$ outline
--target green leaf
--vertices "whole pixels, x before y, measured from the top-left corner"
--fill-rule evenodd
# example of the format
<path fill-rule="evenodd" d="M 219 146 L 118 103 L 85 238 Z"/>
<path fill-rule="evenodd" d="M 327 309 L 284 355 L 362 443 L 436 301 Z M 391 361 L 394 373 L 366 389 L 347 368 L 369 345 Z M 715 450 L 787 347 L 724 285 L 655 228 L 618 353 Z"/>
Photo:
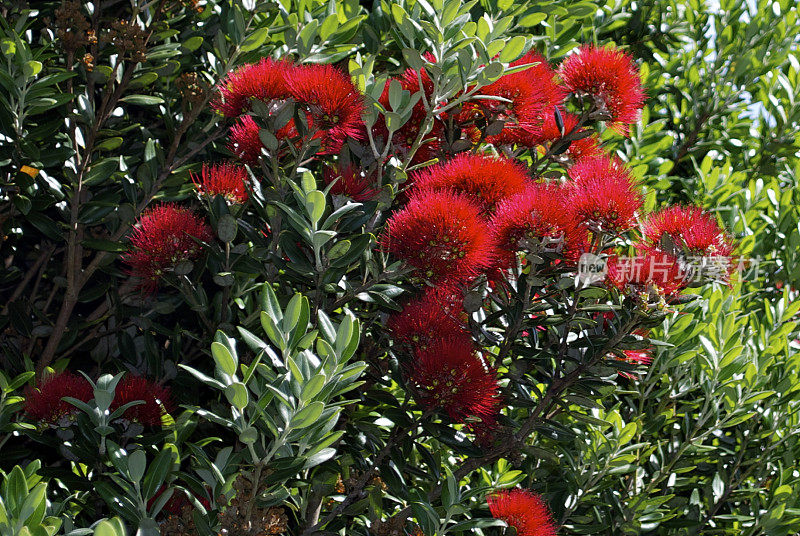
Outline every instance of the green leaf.
<path fill-rule="evenodd" d="M 510 39 L 500 53 L 499 60 L 504 63 L 509 63 L 521 57 L 526 44 L 526 37 L 519 35 Z"/>
<path fill-rule="evenodd" d="M 308 193 L 306 197 L 305 206 L 309 218 L 314 226 L 319 222 L 325 210 L 326 203 L 324 194 L 320 190 L 315 190 Z"/>
<path fill-rule="evenodd" d="M 238 226 L 236 218 L 229 214 L 225 214 L 219 218 L 217 225 L 217 233 L 220 240 L 225 243 L 231 243 L 236 237 Z"/>
<path fill-rule="evenodd" d="M 146 469 L 146 458 L 145 453 L 141 450 L 136 450 L 129 455 L 128 458 L 129 475 L 132 482 L 137 483 L 141 481 Z"/>
<path fill-rule="evenodd" d="M 30 60 L 23 64 L 23 72 L 25 76 L 29 78 L 34 77 L 40 73 L 42 69 L 42 63 L 38 61 L 34 60 Z"/>
<path fill-rule="evenodd" d="M 234 376 L 236 373 L 236 361 L 227 347 L 219 342 L 213 342 L 211 345 L 211 351 L 215 362 L 222 372 L 229 376 Z"/>
<path fill-rule="evenodd" d="M 121 101 L 136 105 L 144 105 L 142 106 L 163 104 L 165 102 L 163 98 L 155 96 L 147 95 L 129 95 L 120 99 Z"/>
<path fill-rule="evenodd" d="M 292 418 L 290 426 L 295 429 L 301 429 L 312 425 L 317 422 L 323 411 L 324 407 L 324 403 L 320 401 L 315 401 L 302 409 Z"/>
<path fill-rule="evenodd" d="M 305 403 L 317 396 L 324 386 L 326 381 L 326 377 L 324 373 L 319 373 L 312 377 L 306 385 L 304 386 L 300 396 L 300 400 Z"/>
<path fill-rule="evenodd" d="M 202 45 L 203 41 L 203 36 L 194 36 L 181 42 L 181 47 L 189 51 L 194 51 Z"/>
<path fill-rule="evenodd" d="M 246 37 L 239 48 L 243 52 L 247 52 L 255 50 L 263 45 L 267 38 L 269 33 L 269 27 L 263 27 L 256 30 Z"/>
<path fill-rule="evenodd" d="M 226 387 L 225 392 L 226 397 L 230 404 L 240 410 L 244 409 L 247 405 L 249 401 L 248 391 L 245 385 L 240 382 L 234 382 Z"/>

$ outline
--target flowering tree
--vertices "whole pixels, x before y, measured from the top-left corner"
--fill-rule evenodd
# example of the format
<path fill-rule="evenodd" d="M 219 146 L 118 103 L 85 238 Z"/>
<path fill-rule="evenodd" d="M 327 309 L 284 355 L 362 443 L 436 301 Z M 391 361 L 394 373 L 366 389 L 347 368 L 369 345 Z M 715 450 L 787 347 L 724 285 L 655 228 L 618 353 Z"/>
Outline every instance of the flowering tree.
<path fill-rule="evenodd" d="M 352 2 L 134 2 L 120 11 L 99 2 L 59 1 L 37 13 L 8 8 L 2 30 L 3 84 L 10 94 L 2 103 L 4 196 L 0 204 L 6 261 L 1 412 L 4 452 L 0 534 L 202 534 L 383 535 L 506 534 L 794 534 L 800 527 L 794 515 L 798 360 L 787 338 L 795 329 L 793 252 L 765 241 L 771 232 L 797 237 L 792 145 L 779 142 L 800 116 L 792 98 L 779 109 L 766 107 L 799 76 L 790 56 L 797 8 L 775 2 L 786 28 L 726 5 L 712 16 L 688 5 L 648 7 L 580 2 L 568 7 L 532 2 L 415 1 L 362 7 Z M 771 183 L 733 175 L 742 141 L 731 134 L 755 89 L 781 132 L 745 151 Z M 688 44 L 693 28 L 684 21 L 716 30 L 716 41 L 695 34 L 696 47 L 714 48 L 720 94 L 707 98 Z M 736 58 L 723 23 L 753 34 L 743 60 Z M 741 78 L 761 50 L 773 52 L 758 81 Z M 776 266 L 769 276 L 748 277 L 764 258 Z M 652 48 L 640 39 L 653 30 Z"/>

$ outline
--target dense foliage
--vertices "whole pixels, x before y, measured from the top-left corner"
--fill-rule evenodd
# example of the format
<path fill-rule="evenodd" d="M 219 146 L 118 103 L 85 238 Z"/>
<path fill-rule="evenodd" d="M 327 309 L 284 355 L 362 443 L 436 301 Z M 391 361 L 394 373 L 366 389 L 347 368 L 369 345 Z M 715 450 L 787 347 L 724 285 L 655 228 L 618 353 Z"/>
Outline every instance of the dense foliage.
<path fill-rule="evenodd" d="M 800 117 L 797 7 L 791 0 L 740 2 L 589 0 L 559 3 L 509 0 L 375 2 L 367 8 L 353 1 L 91 1 L 0 2 L 0 256 L 0 450 L 0 535 L 243 534 L 520 534 L 795 534 L 800 533 L 797 296 L 800 235 L 796 159 Z"/>

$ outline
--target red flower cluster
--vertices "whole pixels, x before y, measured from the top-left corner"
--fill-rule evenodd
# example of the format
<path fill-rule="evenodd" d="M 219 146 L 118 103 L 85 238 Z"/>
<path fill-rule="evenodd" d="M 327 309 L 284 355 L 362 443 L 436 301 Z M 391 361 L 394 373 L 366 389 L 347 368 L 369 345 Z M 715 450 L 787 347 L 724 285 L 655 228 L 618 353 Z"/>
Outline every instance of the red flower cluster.
<path fill-rule="evenodd" d="M 628 135 L 628 125 L 638 121 L 645 101 L 645 93 L 642 87 L 638 70 L 630 56 L 615 48 L 588 45 L 582 47 L 563 62 L 560 68 L 560 74 L 564 83 L 570 92 L 582 97 L 587 96 L 593 98 L 597 111 L 608 118 L 609 126 L 621 134 Z"/>
<path fill-rule="evenodd" d="M 216 195 L 221 195 L 231 202 L 236 204 L 246 202 L 248 198 L 247 183 L 248 177 L 247 170 L 241 166 L 229 163 L 215 165 L 203 164 L 200 177 L 193 174 L 192 179 L 201 195 L 212 197 Z"/>
<path fill-rule="evenodd" d="M 231 73 L 220 86 L 218 99 L 214 106 L 227 117 L 237 117 L 249 110 L 251 100 L 256 99 L 265 102 L 273 109 L 290 100 L 298 104 L 306 115 L 310 133 L 321 140 L 321 154 L 332 154 L 339 151 L 347 139 L 360 139 L 363 128 L 363 99 L 348 75 L 330 65 L 308 65 L 298 66 L 286 61 L 263 59 L 258 63 L 246 65 Z M 262 145 L 258 136 L 258 127 L 252 119 L 243 118 L 231 131 L 231 149 L 247 163 L 254 163 L 260 154 Z M 278 139 L 292 138 L 297 136 L 296 124 L 291 120 L 275 134 Z"/>
<path fill-rule="evenodd" d="M 353 165 L 349 165 L 342 168 L 333 166 L 328 167 L 324 169 L 323 179 L 326 185 L 334 183 L 329 193 L 336 195 L 341 195 L 349 197 L 355 201 L 360 202 L 368 201 L 374 199 L 380 192 L 371 176 L 366 176 L 363 171 Z"/>
<path fill-rule="evenodd" d="M 730 256 L 734 249 L 732 239 L 719 225 L 714 216 L 703 211 L 699 206 L 671 206 L 651 215 L 644 224 L 643 232 L 649 246 L 660 247 L 666 234 L 674 245 L 682 249 L 689 255 L 714 256 Z"/>
<path fill-rule="evenodd" d="M 432 288 L 420 296 L 408 302 L 401 312 L 390 317 L 387 326 L 392 333 L 393 339 L 396 344 L 404 346 L 408 351 L 426 350 L 432 343 L 443 338 L 454 339 L 461 339 L 460 345 L 471 342 L 470 336 L 465 326 L 466 315 L 463 311 L 463 299 L 450 289 Z"/>
<path fill-rule="evenodd" d="M 410 378 L 418 392 L 418 401 L 425 408 L 430 410 L 443 409 L 453 421 L 462 423 L 471 418 L 479 418 L 484 424 L 493 425 L 498 409 L 499 401 L 497 397 L 499 387 L 495 373 L 475 351 L 472 341 L 459 338 L 451 338 L 437 339 L 424 349 L 417 351 L 411 369 Z"/>
<path fill-rule="evenodd" d="M 604 157 L 584 158 L 569 169 L 569 175 L 572 180 L 569 203 L 579 218 L 594 228 L 616 233 L 628 230 L 635 225 L 637 213 L 642 209 L 643 198 L 631 173 L 620 160 Z"/>
<path fill-rule="evenodd" d="M 491 213 L 502 200 L 520 192 L 530 183 L 524 166 L 514 160 L 463 153 L 442 164 L 427 167 L 412 177 L 414 189 L 437 191 L 450 190 L 464 193 L 473 201 L 480 204 L 485 213 Z"/>
<path fill-rule="evenodd" d="M 491 222 L 491 229 L 496 243 L 506 264 L 513 262 L 514 254 L 520 250 L 537 251 L 541 249 L 549 249 L 560 251 L 565 258 L 576 260 L 588 247 L 586 227 L 580 225 L 572 212 L 564 209 L 568 202 L 566 189 L 562 187 L 549 186 L 542 184 L 534 184 L 529 186 L 522 192 L 501 202 Z"/>
<path fill-rule="evenodd" d="M 74 415 L 79 412 L 78 408 L 62 399 L 66 397 L 74 398 L 83 402 L 89 402 L 93 397 L 93 390 L 90 383 L 82 376 L 66 371 L 45 378 L 35 388 L 31 387 L 26 388 L 24 392 L 25 401 L 24 406 L 25 412 L 34 419 L 44 424 L 66 427 L 72 420 Z"/>
<path fill-rule="evenodd" d="M 551 113 L 554 107 L 561 104 L 565 96 L 565 90 L 556 82 L 556 74 L 544 57 L 532 51 L 509 65 L 513 67 L 531 63 L 537 64 L 523 71 L 503 76 L 495 82 L 481 89 L 480 94 L 504 98 L 509 102 L 492 99 L 480 99 L 469 102 L 465 105 L 460 117 L 463 123 L 470 120 L 490 123 L 498 120 L 504 123 L 503 129 L 499 134 L 487 136 L 487 141 L 495 145 L 514 144 L 526 145 L 539 136 L 546 116 Z"/>
<path fill-rule="evenodd" d="M 397 257 L 404 260 L 414 268 L 417 276 L 438 284 L 451 285 L 469 281 L 490 265 L 492 260 L 493 246 L 479 206 L 462 193 L 446 190 L 430 192 L 418 191 L 412 193 L 409 203 L 400 211 L 394 214 L 387 223 L 388 231 L 384 238 L 386 249 Z"/>
<path fill-rule="evenodd" d="M 137 422 L 144 426 L 161 426 L 163 415 L 172 411 L 174 407 L 169 388 L 140 376 L 126 375 L 118 384 L 115 393 L 115 397 L 110 408 L 112 412 L 129 402 L 141 401 L 145 403 L 131 406 L 123 413 L 123 417 L 130 421 Z"/>
<path fill-rule="evenodd" d="M 164 204 L 145 210 L 132 233 L 130 239 L 133 250 L 121 257 L 130 267 L 130 273 L 141 280 L 140 287 L 149 292 L 155 291 L 159 280 L 165 272 L 181 262 L 197 258 L 201 253 L 201 247 L 196 240 L 209 241 L 213 236 L 210 227 L 199 217 L 195 215 L 188 209 L 172 204 Z"/>
<path fill-rule="evenodd" d="M 556 536 L 556 527 L 553 521 L 552 516 L 546 504 L 539 495 L 527 490 L 517 488 L 515 489 L 497 491 L 487 496 L 487 502 L 493 517 L 502 520 L 515 529 L 518 536 Z"/>

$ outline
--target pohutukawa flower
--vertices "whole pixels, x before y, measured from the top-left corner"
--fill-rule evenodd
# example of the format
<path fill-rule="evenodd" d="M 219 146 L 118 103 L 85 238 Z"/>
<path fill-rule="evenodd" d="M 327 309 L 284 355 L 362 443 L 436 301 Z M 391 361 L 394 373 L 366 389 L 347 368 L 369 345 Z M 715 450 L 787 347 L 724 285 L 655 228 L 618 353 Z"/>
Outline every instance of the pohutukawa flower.
<path fill-rule="evenodd" d="M 348 138 L 359 139 L 364 126 L 362 115 L 364 108 L 362 97 L 348 75 L 331 65 L 304 65 L 292 71 L 288 81 L 288 86 L 294 99 L 308 110 L 313 128 L 318 130 L 316 136 L 322 139 L 322 152 L 328 154 L 337 153 Z"/>
<path fill-rule="evenodd" d="M 407 351 L 425 350 L 435 341 L 443 339 L 459 339 L 461 345 L 466 345 L 472 340 L 466 328 L 467 316 L 463 308 L 463 298 L 457 293 L 445 288 L 428 288 L 422 295 L 411 300 L 406 304 L 401 312 L 392 315 L 387 322 L 387 326 L 391 332 L 393 341 Z"/>
<path fill-rule="evenodd" d="M 31 417 L 37 421 L 51 425 L 64 427 L 69 425 L 80 410 L 75 406 L 63 400 L 64 397 L 71 397 L 84 402 L 90 401 L 93 397 L 93 390 L 91 384 L 83 377 L 66 371 L 44 378 L 35 388 L 27 387 L 24 392 L 25 401 L 24 406 L 25 412 Z"/>
<path fill-rule="evenodd" d="M 544 501 L 539 495 L 527 490 L 518 488 L 509 490 L 499 490 L 487 496 L 487 502 L 493 517 L 502 520 L 515 529 L 518 536 L 557 536 L 556 527 L 548 507 Z"/>
<path fill-rule="evenodd" d="M 653 246 L 664 248 L 665 236 L 677 248 L 687 255 L 714 257 L 726 257 L 732 254 L 734 247 L 732 239 L 729 234 L 722 229 L 713 215 L 696 206 L 681 206 L 677 205 L 665 208 L 651 215 L 644 224 L 643 229 L 646 240 Z"/>
<path fill-rule="evenodd" d="M 213 106 L 227 117 L 236 117 L 250 109 L 250 99 L 258 99 L 263 101 L 278 100 L 283 100 L 290 97 L 286 81 L 287 76 L 296 69 L 290 62 L 282 60 L 277 61 L 267 58 L 263 58 L 259 63 L 249 64 L 240 67 L 228 75 L 220 85 L 219 92 L 219 99 L 214 102 Z"/>
<path fill-rule="evenodd" d="M 546 114 L 541 134 L 537 139 L 531 140 L 531 145 L 545 145 L 548 149 L 556 142 L 574 131 L 580 119 L 574 114 L 562 111 L 561 115 L 564 129 L 563 135 L 557 124 L 554 113 Z M 600 145 L 600 137 L 594 133 L 585 137 L 571 141 L 569 147 L 562 154 L 574 163 L 584 158 L 600 157 L 606 154 Z M 579 128 L 576 133 L 585 133 L 589 129 Z"/>
<path fill-rule="evenodd" d="M 414 188 L 418 190 L 440 190 L 449 189 L 467 194 L 472 200 L 480 204 L 486 213 L 491 213 L 500 201 L 520 192 L 531 182 L 524 167 L 515 160 L 462 153 L 442 164 L 425 168 L 413 177 Z"/>
<path fill-rule="evenodd" d="M 643 197 L 633 176 L 620 160 L 604 157 L 584 158 L 569 169 L 569 175 L 572 180 L 569 204 L 579 219 L 597 230 L 608 232 L 620 232 L 630 229 L 636 222 L 636 216 L 643 206 Z"/>
<path fill-rule="evenodd" d="M 503 260 L 507 263 L 512 261 L 515 253 L 522 250 L 535 252 L 546 251 L 561 253 L 565 258 L 576 260 L 587 247 L 587 232 L 565 207 L 567 200 L 564 188 L 539 184 L 529 185 L 522 193 L 511 197 L 499 204 L 495 213 L 491 220 L 491 231 L 498 248 L 503 252 Z"/>
<path fill-rule="evenodd" d="M 494 424 L 499 404 L 498 393 L 499 387 L 495 371 L 489 369 L 482 359 L 475 351 L 472 341 L 465 342 L 462 338 L 448 338 L 438 340 L 416 354 L 411 370 L 410 378 L 417 391 L 417 399 L 421 406 L 429 410 L 442 410 L 455 422 L 462 423 L 477 418 Z"/>
<path fill-rule="evenodd" d="M 596 108 L 601 115 L 608 116 L 608 126 L 623 135 L 628 135 L 629 125 L 638 121 L 645 101 L 645 93 L 642 87 L 638 69 L 630 56 L 624 52 L 613 47 L 598 47 L 587 44 L 565 60 L 560 67 L 560 74 L 569 91 L 580 96 L 589 96 L 594 99 Z"/>
<path fill-rule="evenodd" d="M 129 402 L 141 401 L 145 403 L 131 406 L 123 413 L 122 418 L 147 426 L 153 427 L 162 425 L 162 416 L 172 410 L 174 406 L 169 388 L 143 377 L 132 375 L 126 375 L 118 384 L 115 392 L 115 396 L 110 409 L 112 412 Z"/>
<path fill-rule="evenodd" d="M 252 117 L 248 115 L 244 115 L 230 128 L 228 149 L 233 153 L 244 163 L 250 165 L 257 163 L 262 151 L 263 144 L 260 138 L 259 133 L 260 129 Z"/>
<path fill-rule="evenodd" d="M 505 75 L 495 82 L 480 89 L 480 94 L 501 97 L 511 102 L 485 99 L 478 99 L 465 104 L 459 118 L 460 122 L 476 121 L 488 123 L 499 120 L 504 122 L 503 130 L 498 134 L 488 136 L 487 141 L 495 145 L 511 144 L 518 143 L 523 144 L 527 140 L 540 134 L 546 113 L 552 113 L 552 108 L 563 101 L 565 94 L 564 90 L 556 81 L 556 74 L 544 57 L 532 51 L 509 65 L 513 67 L 530 63 L 538 63 L 533 67 L 513 74 Z"/>
<path fill-rule="evenodd" d="M 130 266 L 130 273 L 141 280 L 140 287 L 147 291 L 154 291 L 164 273 L 184 261 L 194 260 L 201 255 L 202 249 L 196 240 L 209 241 L 213 237 L 211 229 L 203 219 L 193 214 L 191 210 L 172 204 L 165 204 L 144 210 L 130 237 L 131 245 L 133 249 L 121 258 Z"/>
<path fill-rule="evenodd" d="M 691 280 L 690 276 L 685 267 L 675 255 L 652 248 L 641 248 L 634 257 L 613 257 L 608 260 L 607 267 L 607 280 L 617 289 L 649 293 L 653 291 L 670 299 L 687 287 Z"/>
<path fill-rule="evenodd" d="M 416 269 L 416 275 L 436 283 L 449 283 L 454 284 L 470 280 L 492 264 L 493 246 L 486 223 L 482 219 L 479 206 L 462 194 L 449 191 L 434 192 L 414 192 L 405 207 L 393 215 L 387 223 L 387 233 L 384 237 L 384 243 L 389 252 Z"/>
<path fill-rule="evenodd" d="M 326 185 L 336 181 L 329 192 L 335 195 L 341 195 L 349 197 L 355 201 L 360 202 L 368 201 L 373 199 L 380 193 L 380 189 L 375 188 L 375 183 L 371 176 L 366 176 L 362 170 L 353 165 L 349 165 L 344 167 L 334 166 L 328 167 L 324 169 L 323 178 Z"/>
<path fill-rule="evenodd" d="M 221 195 L 231 202 L 237 204 L 246 202 L 248 198 L 248 193 L 246 185 L 248 178 L 247 170 L 242 166 L 229 163 L 215 164 L 203 164 L 200 176 L 192 174 L 192 179 L 198 189 L 200 195 L 212 197 L 216 195 Z"/>

